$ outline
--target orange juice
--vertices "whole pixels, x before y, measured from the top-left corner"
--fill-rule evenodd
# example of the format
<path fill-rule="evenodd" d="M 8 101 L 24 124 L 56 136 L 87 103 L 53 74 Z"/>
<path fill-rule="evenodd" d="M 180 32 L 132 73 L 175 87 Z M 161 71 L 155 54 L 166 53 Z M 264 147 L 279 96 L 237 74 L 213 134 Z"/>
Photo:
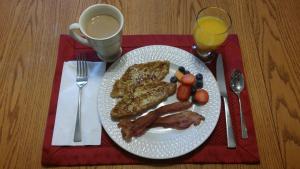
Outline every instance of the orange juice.
<path fill-rule="evenodd" d="M 193 31 L 193 35 L 197 45 L 200 49 L 201 50 L 214 50 L 220 45 L 224 42 L 227 37 L 228 33 L 227 31 L 228 27 L 224 20 L 221 19 L 213 16 L 203 16 L 198 19 Z"/>

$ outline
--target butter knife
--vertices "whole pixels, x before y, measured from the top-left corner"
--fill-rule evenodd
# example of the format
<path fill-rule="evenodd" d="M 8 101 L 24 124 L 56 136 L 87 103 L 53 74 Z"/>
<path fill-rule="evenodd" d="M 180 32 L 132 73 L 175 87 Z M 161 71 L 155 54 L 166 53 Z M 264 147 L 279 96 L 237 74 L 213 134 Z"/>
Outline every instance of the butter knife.
<path fill-rule="evenodd" d="M 223 99 L 225 111 L 226 126 L 227 142 L 227 147 L 230 148 L 236 148 L 236 143 L 233 130 L 232 125 L 231 119 L 230 112 L 228 104 L 228 100 L 226 87 L 224 71 L 223 63 L 221 54 L 219 54 L 217 59 L 216 68 L 216 76 L 218 85 L 221 95 L 221 96 Z"/>

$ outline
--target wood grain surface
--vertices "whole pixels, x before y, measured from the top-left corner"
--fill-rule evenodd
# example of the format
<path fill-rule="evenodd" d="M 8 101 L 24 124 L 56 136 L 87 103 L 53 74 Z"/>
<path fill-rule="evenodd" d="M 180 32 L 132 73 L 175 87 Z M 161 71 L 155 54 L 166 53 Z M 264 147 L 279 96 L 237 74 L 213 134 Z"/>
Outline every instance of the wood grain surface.
<path fill-rule="evenodd" d="M 68 25 L 77 21 L 82 10 L 95 3 L 108 3 L 116 6 L 123 12 L 125 19 L 124 34 L 191 34 L 194 13 L 206 6 L 218 6 L 224 8 L 231 14 L 233 21 L 232 32 L 238 34 L 240 40 L 251 103 L 261 161 L 260 165 L 246 165 L 242 164 L 232 165 L 225 164 L 185 165 L 172 165 L 160 166 L 160 168 L 173 168 L 177 169 L 196 168 L 244 169 L 249 168 L 282 168 L 293 169 L 300 168 L 299 158 L 300 154 L 300 83 L 300 32 L 300 0 L 294 0 L 194 0 L 118 0 L 106 1 L 84 0 L 1 0 L 0 5 L 0 50 L 0 164 L 0 168 L 41 168 L 41 150 L 51 91 L 54 74 L 59 35 L 68 33 Z M 155 166 L 147 165 L 117 165 L 113 166 L 95 166 L 90 168 L 126 169 L 137 168 L 155 168 Z"/>

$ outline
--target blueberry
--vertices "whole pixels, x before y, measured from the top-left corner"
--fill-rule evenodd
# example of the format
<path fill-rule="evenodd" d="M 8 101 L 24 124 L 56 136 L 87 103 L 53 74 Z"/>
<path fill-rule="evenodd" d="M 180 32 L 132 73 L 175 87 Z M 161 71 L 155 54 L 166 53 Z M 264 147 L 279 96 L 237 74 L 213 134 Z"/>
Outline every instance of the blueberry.
<path fill-rule="evenodd" d="M 176 76 L 172 76 L 170 79 L 171 84 L 172 83 L 176 83 L 177 81 L 177 80 Z"/>
<path fill-rule="evenodd" d="M 197 89 L 199 88 L 203 88 L 203 81 L 201 80 L 197 80 L 195 85 Z"/>
<path fill-rule="evenodd" d="M 186 70 L 184 74 L 190 74 L 190 71 Z"/>
<path fill-rule="evenodd" d="M 196 92 L 196 90 L 197 90 L 195 86 L 192 86 L 191 89 L 191 93 L 193 96 Z"/>
<path fill-rule="evenodd" d="M 185 73 L 185 68 L 182 66 L 181 65 L 178 69 L 180 72 Z"/>
<path fill-rule="evenodd" d="M 203 75 L 200 73 L 199 72 L 196 76 L 196 80 L 203 80 Z"/>

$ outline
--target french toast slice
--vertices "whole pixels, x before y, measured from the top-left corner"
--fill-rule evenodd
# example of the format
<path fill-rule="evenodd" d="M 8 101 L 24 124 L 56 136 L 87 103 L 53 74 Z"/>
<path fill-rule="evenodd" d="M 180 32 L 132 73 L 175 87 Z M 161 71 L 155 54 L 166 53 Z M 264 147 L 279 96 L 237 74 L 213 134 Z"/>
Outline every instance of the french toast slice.
<path fill-rule="evenodd" d="M 120 79 L 116 80 L 111 93 L 111 97 L 114 98 L 119 98 L 123 97 L 126 93 L 132 93 L 136 87 L 137 86 L 143 83 L 144 84 L 151 83 L 154 81 L 159 81 L 163 79 L 167 75 L 169 71 L 170 63 L 169 61 L 152 61 L 154 62 L 150 62 L 139 64 L 135 64 L 129 67 Z"/>
<path fill-rule="evenodd" d="M 170 83 L 162 81 L 155 81 L 143 84 L 142 84 L 136 87 L 134 91 L 127 94 L 120 100 L 112 110 L 111 113 L 112 118 L 117 119 L 129 116 L 131 116 L 139 114 L 145 112 L 150 109 L 154 107 L 167 98 L 175 93 L 177 85 L 173 83 Z"/>

